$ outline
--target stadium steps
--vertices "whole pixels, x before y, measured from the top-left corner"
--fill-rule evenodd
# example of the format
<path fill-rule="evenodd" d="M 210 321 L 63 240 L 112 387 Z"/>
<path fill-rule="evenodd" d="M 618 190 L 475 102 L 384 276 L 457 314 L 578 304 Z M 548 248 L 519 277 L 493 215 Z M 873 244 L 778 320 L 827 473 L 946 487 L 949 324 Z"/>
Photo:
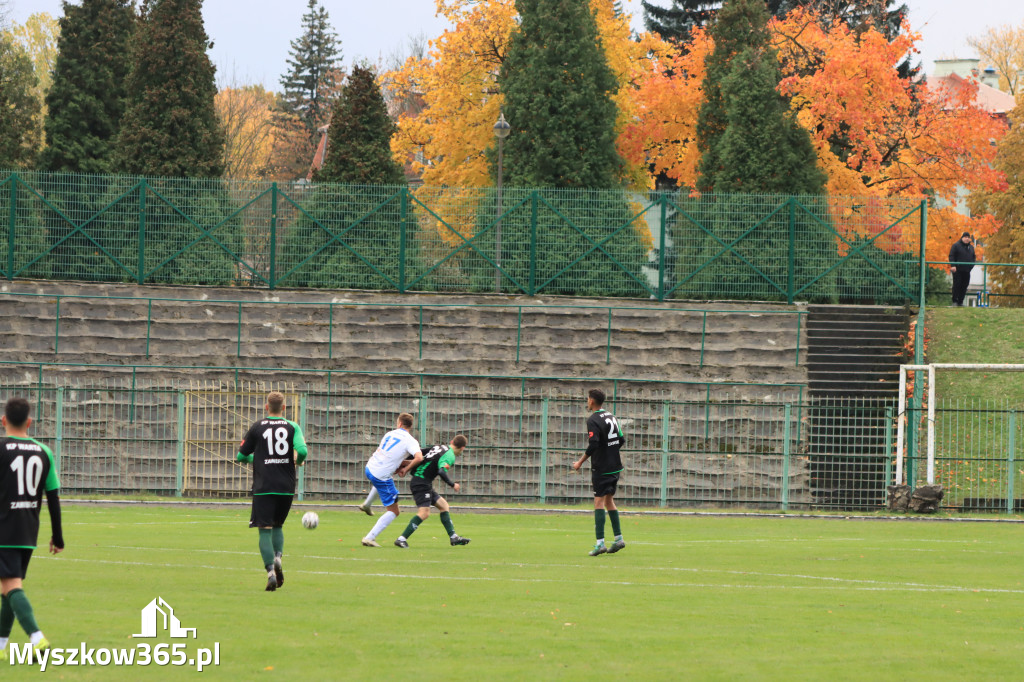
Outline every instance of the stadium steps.
<path fill-rule="evenodd" d="M 281 291 L 34 282 L 17 281 L 0 286 L 0 340 L 9 357 L 29 363 L 190 367 L 237 367 L 365 372 L 395 372 L 542 377 L 615 377 L 655 381 L 806 383 L 807 348 L 795 316 L 746 312 L 751 305 L 767 310 L 793 311 L 780 305 L 715 303 L 697 307 L 728 312 L 678 311 L 684 305 L 644 301 L 412 294 L 404 296 L 366 292 Z M 98 298 L 61 300 L 57 317 L 57 296 L 93 294 Z M 599 304 L 632 308 L 613 311 L 610 340 L 608 332 L 608 308 Z M 239 303 L 217 303 L 210 299 L 241 300 L 242 329 L 239 336 Z M 77 375 L 98 378 L 105 372 L 82 368 Z M 192 297 L 188 302 L 153 300 L 149 298 Z M 211 373 L 198 370 L 190 372 L 198 380 Z M 288 378 L 302 386 L 302 372 Z M 170 370 L 176 380 L 190 371 Z M 101 296 L 132 296 L 136 299 L 105 299 Z M 492 301 L 506 308 L 479 307 Z M 9 378 L 14 369 L 7 367 L 0 371 Z M 673 399 L 689 399 L 684 390 Z M 274 372 L 275 381 L 289 373 Z M 18 293 L 44 295 L 21 298 Z M 267 301 L 294 305 L 265 305 Z M 567 304 L 590 307 L 572 309 Z"/>
<path fill-rule="evenodd" d="M 816 504 L 843 509 L 873 509 L 883 505 L 888 461 L 888 445 L 886 441 L 886 409 L 894 406 L 898 395 L 899 368 L 903 361 L 904 342 L 909 326 L 909 311 L 899 308 L 876 306 L 837 306 L 811 305 L 809 309 L 807 332 L 808 391 L 811 405 L 808 409 L 808 453 L 810 460 L 812 494 Z"/>

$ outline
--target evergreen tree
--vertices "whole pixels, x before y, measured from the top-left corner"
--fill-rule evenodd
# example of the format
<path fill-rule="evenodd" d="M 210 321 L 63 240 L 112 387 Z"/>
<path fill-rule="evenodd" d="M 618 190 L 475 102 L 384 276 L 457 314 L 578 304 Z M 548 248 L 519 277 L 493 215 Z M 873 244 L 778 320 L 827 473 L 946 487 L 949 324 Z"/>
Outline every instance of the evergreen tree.
<path fill-rule="evenodd" d="M 894 7 L 896 0 L 838 0 L 823 7 L 819 0 L 768 0 L 765 4 L 770 14 L 780 18 L 797 7 L 812 6 L 822 11 L 824 20 L 829 22 L 841 18 L 856 30 L 874 26 L 890 39 L 898 34 L 904 19 L 909 11 L 905 4 Z M 657 33 L 666 39 L 675 41 L 682 44 L 688 41 L 692 32 L 696 28 L 710 25 L 723 4 L 722 0 L 668 0 L 668 5 L 642 0 L 645 24 L 648 30 Z"/>
<path fill-rule="evenodd" d="M 131 174 L 172 177 L 219 177 L 222 172 L 222 148 L 225 140 L 213 105 L 216 92 L 215 69 L 207 54 L 210 43 L 204 27 L 201 11 L 202 0 L 155 0 L 144 8 L 145 14 L 133 41 L 132 52 L 133 67 L 127 83 L 128 100 L 118 140 L 117 170 Z"/>
<path fill-rule="evenodd" d="M 227 219 L 234 212 L 222 182 L 224 136 L 215 109 L 215 70 L 207 54 L 210 43 L 203 24 L 200 0 L 154 0 L 143 5 L 143 17 L 132 43 L 133 67 L 127 83 L 128 99 L 117 143 L 116 170 L 147 177 L 144 195 L 119 201 L 120 210 L 104 212 L 104 221 L 117 237 L 121 260 L 147 281 L 190 284 L 227 284 L 237 278 L 238 219 Z M 139 251 L 144 255 L 139 273 Z"/>
<path fill-rule="evenodd" d="M 495 291 L 495 263 L 502 267 L 501 290 L 588 295 L 636 296 L 644 294 L 641 271 L 647 253 L 631 223 L 631 210 L 620 184 L 623 165 L 615 147 L 616 106 L 610 97 L 618 87 L 603 50 L 589 3 L 576 0 L 517 0 L 521 28 L 514 34 L 497 80 L 505 97 L 505 114 L 513 129 L 505 144 L 505 181 L 509 186 L 549 188 L 533 200 L 525 190 L 506 192 L 502 212 L 521 206 L 503 218 L 499 243 L 495 216 L 499 211 L 494 193 L 482 203 L 475 244 L 490 260 L 471 250 L 464 263 L 476 290 Z M 529 210 L 530 202 L 536 203 L 536 211 Z"/>
<path fill-rule="evenodd" d="M 521 19 L 520 28 L 513 36 L 498 78 L 499 87 L 505 96 L 505 114 L 513 126 L 513 133 L 505 143 L 505 180 L 509 185 L 573 188 L 618 188 L 623 165 L 615 147 L 616 106 L 610 96 L 617 90 L 617 84 L 599 41 L 596 24 L 588 3 L 577 0 L 518 0 L 516 4 Z"/>
<path fill-rule="evenodd" d="M 797 123 L 790 111 L 786 100 L 776 89 L 780 78 L 777 59 L 773 49 L 757 49 L 748 47 L 732 60 L 729 74 L 720 85 L 725 104 L 726 128 L 717 143 L 716 155 L 721 167 L 706 169 L 712 176 L 703 178 L 707 186 L 717 193 L 759 193 L 800 195 L 825 194 L 826 175 L 817 167 L 817 158 L 808 132 Z"/>
<path fill-rule="evenodd" d="M 341 288 L 395 289 L 418 273 L 411 265 L 415 261 L 411 249 L 401 254 L 400 236 L 402 189 L 405 185 L 404 171 L 392 158 L 389 141 L 397 128 L 388 115 L 379 86 L 371 69 L 358 64 L 353 70 L 333 107 L 324 166 L 314 176 L 318 184 L 305 212 L 287 241 L 282 259 L 284 285 Z M 402 272 L 400 259 L 406 257 L 406 269 Z M 334 241 L 328 231 L 340 236 Z"/>
<path fill-rule="evenodd" d="M 832 300 L 835 290 L 835 274 L 829 274 L 817 281 L 835 259 L 834 237 L 824 225 L 828 224 L 824 173 L 819 169 L 810 136 L 795 120 L 784 97 L 776 91 L 780 77 L 777 56 L 769 43 L 767 11 L 762 0 L 727 0 L 711 30 L 716 46 L 706 61 L 705 99 L 698 118 L 698 144 L 702 152 L 697 185 L 700 192 L 711 193 L 681 215 L 703 215 L 696 225 L 687 218 L 677 219 L 673 237 L 686 272 L 703 272 L 702 279 L 688 276 L 698 291 L 683 287 L 683 291 L 727 298 L 773 299 L 799 295 L 801 288 L 813 284 L 817 300 Z M 773 210 L 794 195 L 798 197 L 786 210 Z M 767 199 L 753 195 L 775 194 Z"/>
<path fill-rule="evenodd" d="M 31 59 L 25 50 L 17 44 L 8 33 L 0 33 L 0 169 L 28 169 L 34 167 L 39 149 L 39 131 L 41 112 L 41 103 L 34 92 L 37 82 Z"/>
<path fill-rule="evenodd" d="M 327 10 L 316 0 L 308 0 L 308 12 L 302 16 L 303 35 L 291 42 L 290 57 L 287 61 L 288 71 L 279 80 L 284 91 L 279 112 L 279 125 L 287 134 L 288 149 L 281 151 L 286 173 L 294 178 L 304 177 L 320 138 L 319 128 L 326 123 L 340 80 L 339 66 L 341 58 L 339 41 L 330 24 Z"/>
<path fill-rule="evenodd" d="M 699 111 L 696 131 L 697 145 L 701 155 L 698 171 L 697 189 L 703 192 L 713 192 L 722 168 L 718 144 L 728 125 L 727 105 L 722 92 L 722 83 L 729 76 L 734 57 L 749 48 L 756 52 L 769 50 L 769 36 L 767 28 L 768 15 L 763 0 L 729 0 L 719 13 L 711 31 L 714 42 L 714 50 L 705 59 L 704 100 Z"/>
<path fill-rule="evenodd" d="M 131 39 L 136 26 L 136 17 L 131 0 L 83 0 L 82 5 L 72 5 L 65 0 L 52 85 L 46 99 L 49 114 L 45 124 L 47 146 L 42 155 L 40 165 L 45 170 L 81 173 L 109 174 L 114 170 L 112 159 L 126 100 L 126 85 L 131 65 Z"/>
<path fill-rule="evenodd" d="M 380 88 L 372 69 L 358 64 L 353 70 L 332 110 L 328 138 L 327 154 L 322 167 L 314 177 L 319 182 L 358 184 L 402 184 L 405 180 L 403 169 L 393 160 L 389 141 L 398 128 L 388 114 Z"/>
<path fill-rule="evenodd" d="M 45 126 L 47 145 L 40 157 L 40 168 L 61 174 L 46 176 L 51 188 L 46 194 L 49 205 L 40 208 L 51 251 L 43 262 L 48 268 L 48 276 L 79 279 L 118 279 L 117 268 L 88 237 L 96 238 L 95 222 L 76 232 L 75 225 L 84 223 L 101 211 L 109 179 L 104 176 L 113 172 L 117 138 L 126 103 L 126 84 L 131 66 L 131 40 L 137 25 L 137 16 L 130 0 L 84 0 L 80 6 L 64 2 L 51 87 L 46 97 L 47 115 Z"/>

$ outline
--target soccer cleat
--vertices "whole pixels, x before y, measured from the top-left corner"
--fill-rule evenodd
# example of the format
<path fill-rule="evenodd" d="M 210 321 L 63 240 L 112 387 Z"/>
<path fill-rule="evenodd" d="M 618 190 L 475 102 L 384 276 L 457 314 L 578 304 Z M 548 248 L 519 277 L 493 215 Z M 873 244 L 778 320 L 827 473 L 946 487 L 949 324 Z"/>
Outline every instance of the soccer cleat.
<path fill-rule="evenodd" d="M 624 548 L 627 544 L 623 540 L 619 539 L 614 541 L 613 543 L 607 550 L 608 553 L 615 553 L 619 551 Z"/>
<path fill-rule="evenodd" d="M 283 569 L 281 557 L 275 557 L 273 566 L 276 582 L 276 587 L 280 588 L 283 585 L 284 579 Z"/>
<path fill-rule="evenodd" d="M 462 537 L 456 534 L 451 536 L 450 537 L 450 544 L 453 546 L 458 546 L 467 545 L 472 541 L 468 538 Z"/>
<path fill-rule="evenodd" d="M 363 538 L 361 542 L 363 546 L 370 547 L 378 547 L 382 546 L 373 539 L 367 536 Z"/>
<path fill-rule="evenodd" d="M 371 510 L 369 505 L 363 504 L 358 505 L 358 509 L 362 511 L 366 514 L 372 517 L 373 516 L 373 512 Z"/>
<path fill-rule="evenodd" d="M 394 542 L 395 546 L 402 548 L 408 548 L 409 546 L 407 541 L 405 538 L 399 537 Z"/>
<path fill-rule="evenodd" d="M 267 581 L 265 591 L 271 592 L 276 590 L 278 585 L 276 577 L 272 571 L 267 577 Z"/>
<path fill-rule="evenodd" d="M 589 552 L 589 556 L 597 556 L 601 554 L 606 553 L 610 550 L 602 543 L 597 543 L 593 549 Z"/>
<path fill-rule="evenodd" d="M 34 657 L 37 662 L 42 662 L 42 652 L 50 648 L 50 643 L 44 636 L 33 648 Z"/>

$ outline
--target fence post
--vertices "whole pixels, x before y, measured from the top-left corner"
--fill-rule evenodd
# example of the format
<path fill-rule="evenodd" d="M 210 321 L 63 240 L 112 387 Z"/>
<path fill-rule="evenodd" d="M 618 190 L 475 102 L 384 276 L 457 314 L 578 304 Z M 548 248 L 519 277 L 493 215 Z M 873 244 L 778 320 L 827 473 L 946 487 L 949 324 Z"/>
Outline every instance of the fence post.
<path fill-rule="evenodd" d="M 791 428 L 792 406 L 789 402 L 784 405 L 784 425 L 783 436 L 784 440 L 783 449 L 781 492 L 781 507 L 783 512 L 788 511 L 789 501 L 789 474 L 791 451 Z"/>
<path fill-rule="evenodd" d="M 63 433 L 63 424 L 64 396 L 65 388 L 61 386 L 56 388 L 56 429 L 54 445 L 54 453 L 56 473 L 60 476 L 61 470 L 62 447 Z"/>
<path fill-rule="evenodd" d="M 408 188 L 401 189 L 400 216 L 400 232 L 399 255 L 399 293 L 405 293 L 405 275 L 406 271 L 405 262 L 407 232 L 406 223 L 408 196 Z"/>
<path fill-rule="evenodd" d="M 546 489 L 548 450 L 548 433 L 549 397 L 544 397 L 542 401 L 541 416 L 541 425 L 540 432 L 541 436 L 540 453 L 539 494 L 539 500 L 542 504 L 546 502 Z"/>
<path fill-rule="evenodd" d="M 923 401 L 923 388 L 924 380 L 922 372 L 915 372 L 913 395 L 907 406 L 908 425 L 907 438 L 907 482 L 912 488 L 916 486 L 916 469 L 919 438 L 919 423 Z M 923 344 L 925 329 L 925 298 L 926 256 L 925 252 L 927 232 L 927 200 L 922 200 L 920 205 L 919 262 L 919 309 L 914 342 L 914 365 L 924 365 Z"/>
<path fill-rule="evenodd" d="M 307 403 L 307 394 L 304 393 L 300 395 L 299 416 L 299 427 L 305 435 L 307 424 L 307 417 L 306 413 Z M 298 467 L 297 496 L 298 501 L 304 500 L 305 486 L 304 482 L 305 476 L 305 466 Z"/>
<path fill-rule="evenodd" d="M 277 224 L 278 202 L 277 185 L 276 181 L 271 184 L 271 209 L 270 230 L 269 253 L 269 289 L 274 290 L 276 283 L 275 271 L 276 263 L 276 236 Z"/>
<path fill-rule="evenodd" d="M 787 301 L 791 306 L 794 302 L 795 293 L 795 267 L 796 259 L 795 250 L 796 232 L 795 227 L 796 201 L 794 197 L 790 197 L 788 201 L 789 207 L 789 240 L 788 259 L 787 282 Z"/>
<path fill-rule="evenodd" d="M 1007 468 L 1007 506 L 1006 511 L 1011 514 L 1014 512 L 1015 502 L 1015 450 L 1016 410 L 1010 410 L 1009 415 L 1009 430 Z"/>
<path fill-rule="evenodd" d="M 176 462 L 175 479 L 175 497 L 182 497 L 184 486 L 184 454 L 186 434 L 185 431 L 185 391 L 177 391 L 177 397 L 178 407 L 177 430 Z"/>
<path fill-rule="evenodd" d="M 18 178 L 17 174 L 12 174 L 11 179 L 10 193 L 9 218 L 8 250 L 7 267 L 7 276 L 8 280 L 13 280 L 14 276 L 15 258 L 15 232 L 17 209 L 17 186 Z"/>
<path fill-rule="evenodd" d="M 887 407 L 885 411 L 885 425 L 884 436 L 886 445 L 885 474 L 885 485 L 887 486 L 894 483 L 893 478 L 893 463 L 891 453 L 893 442 L 892 423 L 893 425 L 893 411 L 892 407 Z"/>
<path fill-rule="evenodd" d="M 419 426 L 420 440 L 424 441 L 428 440 L 426 429 L 427 429 L 427 413 L 428 397 L 425 395 L 421 395 L 419 402 Z"/>
<path fill-rule="evenodd" d="M 56 299 L 55 322 L 55 341 L 54 354 L 59 354 L 59 338 L 60 316 L 60 307 L 61 297 L 57 295 Z"/>
<path fill-rule="evenodd" d="M 536 295 L 536 270 L 537 248 L 538 197 L 538 193 L 536 189 L 531 192 L 531 227 L 530 250 L 530 264 L 529 295 L 532 296 Z"/>
<path fill-rule="evenodd" d="M 610 364 L 610 348 L 612 333 L 612 309 L 610 306 L 608 309 L 607 338 L 606 345 L 606 364 Z"/>
<path fill-rule="evenodd" d="M 140 182 L 139 187 L 139 230 L 138 265 L 137 284 L 144 284 L 145 269 L 146 201 L 146 181 L 144 177 Z"/>
<path fill-rule="evenodd" d="M 667 495 L 669 448 L 669 424 L 671 415 L 670 410 L 670 405 L 668 401 L 663 401 L 662 447 L 661 470 L 660 493 L 660 507 L 667 507 Z"/>
<path fill-rule="evenodd" d="M 658 269 L 658 290 L 657 299 L 663 302 L 665 298 L 664 283 L 664 273 L 666 260 L 665 255 L 666 246 L 665 241 L 666 237 L 667 205 L 667 199 L 663 191 L 660 196 L 660 232 L 658 252 L 659 256 Z"/>

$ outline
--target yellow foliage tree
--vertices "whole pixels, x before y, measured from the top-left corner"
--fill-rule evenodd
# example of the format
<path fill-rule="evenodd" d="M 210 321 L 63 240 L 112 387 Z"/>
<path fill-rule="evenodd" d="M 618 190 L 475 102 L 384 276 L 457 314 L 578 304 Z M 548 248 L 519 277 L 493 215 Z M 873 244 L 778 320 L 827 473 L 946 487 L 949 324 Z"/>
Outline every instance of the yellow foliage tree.
<path fill-rule="evenodd" d="M 258 84 L 222 88 L 217 94 L 214 102 L 217 114 L 225 133 L 223 156 L 224 177 L 232 179 L 265 179 L 272 173 L 272 156 L 275 138 L 275 126 L 274 113 L 275 95 Z"/>
<path fill-rule="evenodd" d="M 990 66 L 996 70 L 1000 80 L 1000 87 L 1015 95 L 1019 90 L 1021 74 L 1024 69 L 1024 24 L 1017 26 L 1006 24 L 990 28 L 982 35 L 970 37 L 967 41 L 970 46 L 977 50 L 985 66 Z"/>

